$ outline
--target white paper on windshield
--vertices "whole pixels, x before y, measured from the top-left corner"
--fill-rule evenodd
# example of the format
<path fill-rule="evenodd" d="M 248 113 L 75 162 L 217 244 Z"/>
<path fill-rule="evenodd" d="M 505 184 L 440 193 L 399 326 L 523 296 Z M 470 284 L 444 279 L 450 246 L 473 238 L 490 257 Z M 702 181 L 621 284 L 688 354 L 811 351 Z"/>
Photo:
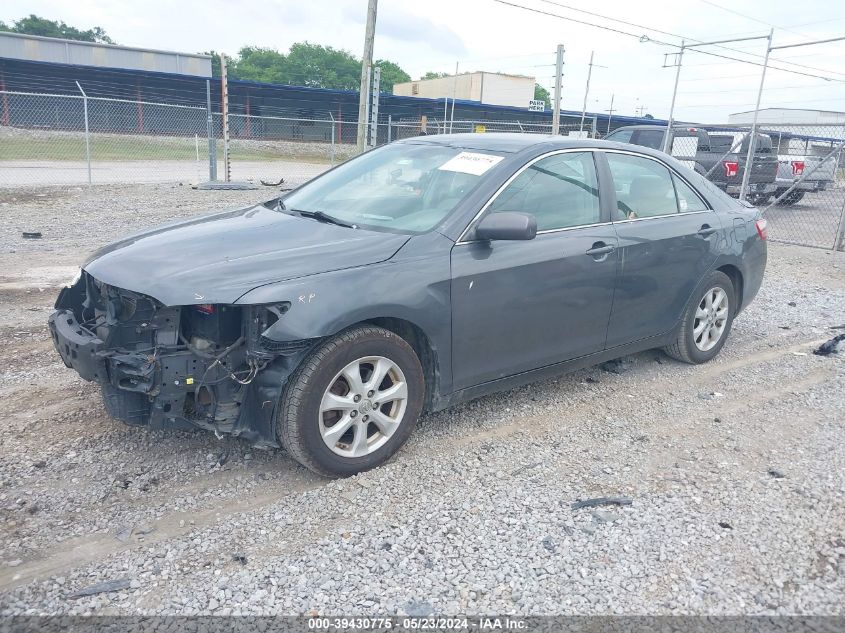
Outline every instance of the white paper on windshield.
<path fill-rule="evenodd" d="M 686 137 L 674 137 L 671 150 L 671 155 L 676 157 L 680 156 L 689 157 L 693 157 L 697 154 L 699 140 L 697 136 L 688 136 Z"/>
<path fill-rule="evenodd" d="M 439 167 L 439 170 L 459 172 L 480 176 L 502 160 L 505 157 L 486 154 L 467 152 L 462 152 Z"/>

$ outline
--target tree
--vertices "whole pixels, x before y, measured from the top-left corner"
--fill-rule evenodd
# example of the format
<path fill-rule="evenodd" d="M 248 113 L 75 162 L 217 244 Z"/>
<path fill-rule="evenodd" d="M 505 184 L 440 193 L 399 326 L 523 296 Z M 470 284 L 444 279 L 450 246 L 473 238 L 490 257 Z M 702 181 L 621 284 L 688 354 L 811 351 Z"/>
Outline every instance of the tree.
<path fill-rule="evenodd" d="M 411 76 L 395 63 L 387 60 L 376 60 L 373 64 L 374 67 L 380 67 L 381 71 L 380 80 L 380 92 L 385 93 L 392 93 L 394 84 L 407 82 L 411 81 Z"/>
<path fill-rule="evenodd" d="M 441 72 L 427 71 L 419 80 L 426 80 L 431 79 L 444 78 L 449 76 L 449 74 L 445 72 Z"/>
<path fill-rule="evenodd" d="M 293 44 L 284 60 L 284 83 L 303 86 L 353 90 L 360 86 L 361 62 L 347 51 L 303 42 Z"/>
<path fill-rule="evenodd" d="M 283 54 L 274 49 L 245 45 L 235 56 L 227 57 L 227 69 L 229 78 L 261 82 L 336 89 L 357 90 L 360 84 L 361 61 L 347 51 L 305 42 L 294 43 L 287 54 Z M 410 81 L 410 77 L 400 66 L 388 60 L 376 60 L 373 65 L 381 67 L 380 92 L 392 92 L 393 84 Z M 212 56 L 212 76 L 220 77 L 219 53 L 214 50 L 203 53 Z"/>
<path fill-rule="evenodd" d="M 212 50 L 204 51 L 200 54 L 211 56 L 212 72 L 213 77 L 221 77 L 221 68 L 220 55 L 218 51 Z M 231 60 L 227 58 L 227 66 Z"/>
<path fill-rule="evenodd" d="M 229 78 L 255 81 L 267 83 L 290 83 L 286 67 L 286 57 L 274 49 L 247 46 L 240 49 L 238 56 L 227 59 L 227 71 Z"/>
<path fill-rule="evenodd" d="M 547 108 L 551 108 L 550 94 L 548 90 L 539 84 L 535 83 L 534 92 L 534 100 L 543 100 Z"/>
<path fill-rule="evenodd" d="M 105 30 L 98 26 L 84 31 L 68 25 L 62 21 L 51 20 L 31 14 L 16 21 L 10 27 L 0 21 L 0 30 L 24 34 L 99 43 L 115 44 L 113 40 L 106 34 Z"/>
<path fill-rule="evenodd" d="M 653 120 L 654 118 L 654 116 L 649 113 L 646 113 L 644 116 L 645 119 Z"/>

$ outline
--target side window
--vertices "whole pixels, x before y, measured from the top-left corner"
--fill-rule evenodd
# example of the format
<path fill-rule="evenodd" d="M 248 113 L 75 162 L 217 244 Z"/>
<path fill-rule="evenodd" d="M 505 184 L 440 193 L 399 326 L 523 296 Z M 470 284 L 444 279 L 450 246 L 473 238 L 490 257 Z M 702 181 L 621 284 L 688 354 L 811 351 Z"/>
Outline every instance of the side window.
<path fill-rule="evenodd" d="M 674 174 L 672 175 L 678 200 L 678 206 L 681 213 L 687 212 L 702 211 L 708 210 L 707 206 L 699 195 L 681 179 Z"/>
<path fill-rule="evenodd" d="M 592 152 L 579 152 L 554 155 L 535 162 L 522 172 L 505 188 L 489 207 L 489 212 L 513 211 L 533 214 L 536 218 L 538 231 L 600 223 L 600 210 L 596 172 Z"/>
<path fill-rule="evenodd" d="M 606 156 L 613 179 L 617 200 L 617 210 L 616 219 L 631 219 L 670 215 L 678 212 L 678 208 L 675 191 L 669 170 L 657 161 L 630 155 L 607 152 Z"/>

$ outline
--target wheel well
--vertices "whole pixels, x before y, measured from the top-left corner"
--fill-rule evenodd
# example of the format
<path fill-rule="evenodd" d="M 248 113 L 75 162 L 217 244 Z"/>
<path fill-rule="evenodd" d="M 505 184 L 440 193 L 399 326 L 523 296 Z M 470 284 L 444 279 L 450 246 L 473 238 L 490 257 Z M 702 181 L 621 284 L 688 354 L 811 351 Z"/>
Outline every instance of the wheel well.
<path fill-rule="evenodd" d="M 424 373 L 426 388 L 425 401 L 425 409 L 430 409 L 435 395 L 438 391 L 439 375 L 438 359 L 429 339 L 423 330 L 411 322 L 407 320 L 391 317 L 368 319 L 367 323 L 386 329 L 396 334 L 409 343 L 420 360 Z"/>
<path fill-rule="evenodd" d="M 742 274 L 736 266 L 728 264 L 716 269 L 719 271 L 727 275 L 731 280 L 734 287 L 736 303 L 737 304 L 737 313 L 742 305 L 743 293 L 743 279 Z"/>

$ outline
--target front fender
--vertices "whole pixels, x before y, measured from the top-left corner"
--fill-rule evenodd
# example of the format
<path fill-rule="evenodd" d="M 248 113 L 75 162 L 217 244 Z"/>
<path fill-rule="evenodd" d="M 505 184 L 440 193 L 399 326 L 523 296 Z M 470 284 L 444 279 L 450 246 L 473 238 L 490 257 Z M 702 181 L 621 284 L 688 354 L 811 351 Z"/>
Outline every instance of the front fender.
<path fill-rule="evenodd" d="M 441 390 L 451 389 L 451 324 L 449 248 L 452 242 L 436 233 L 414 238 L 394 259 L 381 263 L 314 275 L 258 287 L 245 294 L 235 302 L 240 305 L 269 305 L 290 302 L 290 307 L 262 335 L 272 340 L 283 342 L 332 336 L 350 325 L 379 318 L 392 318 L 404 320 L 416 326 L 426 335 L 438 360 Z"/>

